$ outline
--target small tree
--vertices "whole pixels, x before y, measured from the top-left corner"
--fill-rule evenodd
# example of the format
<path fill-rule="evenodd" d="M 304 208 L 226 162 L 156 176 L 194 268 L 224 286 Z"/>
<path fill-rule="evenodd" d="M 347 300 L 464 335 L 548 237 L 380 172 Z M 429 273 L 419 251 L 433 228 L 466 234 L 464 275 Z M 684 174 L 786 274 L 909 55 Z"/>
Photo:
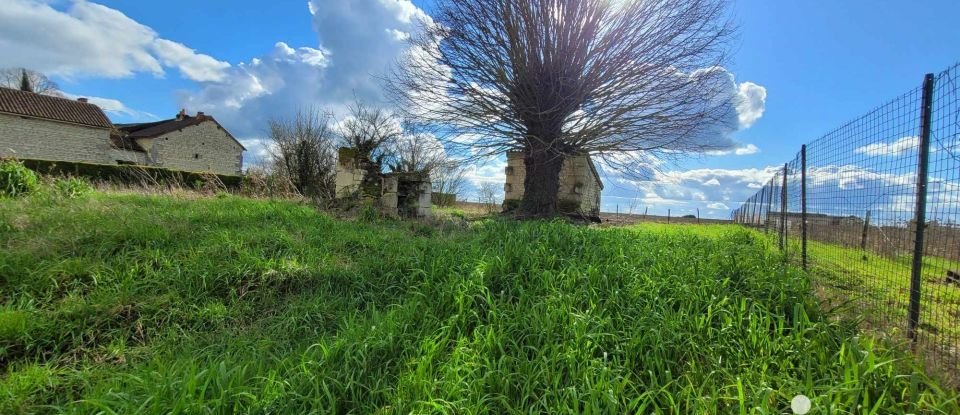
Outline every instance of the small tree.
<path fill-rule="evenodd" d="M 480 183 L 477 190 L 479 202 L 487 207 L 487 212 L 491 214 L 497 211 L 498 200 L 497 196 L 498 192 L 498 187 L 496 183 L 484 181 Z"/>
<path fill-rule="evenodd" d="M 437 166 L 431 171 L 432 187 L 434 192 L 444 194 L 452 195 L 456 198 L 462 194 L 466 183 L 466 176 L 465 178 L 466 169 L 464 163 L 460 161 L 448 159 L 443 163 Z M 441 206 L 447 204 L 447 199 L 441 198 L 439 200 Z"/>
<path fill-rule="evenodd" d="M 340 123 L 339 128 L 340 141 L 344 145 L 355 149 L 359 159 L 369 162 L 370 173 L 380 174 L 384 165 L 392 160 L 396 143 L 403 133 L 400 123 L 392 114 L 380 107 L 371 107 L 358 100 L 350 105 L 348 117 Z"/>
<path fill-rule="evenodd" d="M 269 149 L 274 172 L 289 179 L 300 193 L 309 197 L 330 200 L 335 197 L 335 135 L 330 125 L 332 118 L 330 113 L 311 109 L 298 111 L 294 119 L 277 118 L 269 120 L 269 137 L 272 144 Z"/>
<path fill-rule="evenodd" d="M 20 90 L 26 92 L 34 92 L 33 88 L 31 85 L 29 78 L 25 69 L 22 72 L 20 86 Z"/>
<path fill-rule="evenodd" d="M 57 84 L 41 73 L 24 68 L 8 68 L 4 69 L 0 69 L 0 87 L 12 88 L 35 93 L 54 96 L 63 96 Z"/>
<path fill-rule="evenodd" d="M 423 130 L 413 122 L 405 120 L 401 123 L 403 133 L 395 141 L 392 146 L 390 167 L 393 172 L 432 172 L 437 168 L 447 162 L 447 155 L 441 143 L 431 134 Z"/>

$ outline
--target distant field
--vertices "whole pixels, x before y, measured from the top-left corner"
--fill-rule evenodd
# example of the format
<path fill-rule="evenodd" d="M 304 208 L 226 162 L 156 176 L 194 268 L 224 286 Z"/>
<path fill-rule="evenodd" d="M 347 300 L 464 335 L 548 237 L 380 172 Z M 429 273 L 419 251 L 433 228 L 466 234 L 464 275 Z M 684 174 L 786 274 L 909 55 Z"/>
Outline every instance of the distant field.
<path fill-rule="evenodd" d="M 734 226 L 678 226 L 659 224 L 601 228 L 570 225 L 562 222 L 454 221 L 447 223 L 341 221 L 294 202 L 244 199 L 232 196 L 191 198 L 96 193 L 78 199 L 32 198 L 0 202 L 0 414 L 41 413 L 294 413 L 790 413 L 790 400 L 799 393 L 811 397 L 816 413 L 960 413 L 955 396 L 924 376 L 910 357 L 856 334 L 853 325 L 821 312 L 805 274 L 783 264 L 774 247 L 758 233 Z"/>

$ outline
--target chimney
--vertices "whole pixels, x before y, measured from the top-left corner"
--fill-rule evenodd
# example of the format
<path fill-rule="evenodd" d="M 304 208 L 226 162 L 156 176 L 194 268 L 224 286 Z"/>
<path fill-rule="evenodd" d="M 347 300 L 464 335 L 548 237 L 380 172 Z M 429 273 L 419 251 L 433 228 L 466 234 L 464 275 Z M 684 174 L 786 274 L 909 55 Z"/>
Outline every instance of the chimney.
<path fill-rule="evenodd" d="M 176 118 L 177 120 L 181 120 L 186 117 L 186 114 L 185 109 L 181 109 L 179 113 L 177 114 Z"/>
<path fill-rule="evenodd" d="M 82 103 L 88 103 L 88 98 L 82 97 L 80 98 L 79 98 L 76 100 Z"/>
<path fill-rule="evenodd" d="M 205 116 L 205 113 L 203 112 L 197 112 L 196 117 L 197 118 L 201 120 L 203 120 Z"/>

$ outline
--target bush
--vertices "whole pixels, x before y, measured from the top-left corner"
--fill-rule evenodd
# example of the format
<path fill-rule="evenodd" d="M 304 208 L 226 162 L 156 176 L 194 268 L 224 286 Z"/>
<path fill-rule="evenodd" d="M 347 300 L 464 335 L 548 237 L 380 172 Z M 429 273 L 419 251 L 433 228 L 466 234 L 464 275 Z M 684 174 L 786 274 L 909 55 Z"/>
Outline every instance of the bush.
<path fill-rule="evenodd" d="M 0 196 L 16 197 L 36 192 L 40 186 L 38 175 L 26 167 L 21 162 L 14 160 L 2 160 L 0 163 Z"/>
<path fill-rule="evenodd" d="M 71 199 L 80 197 L 90 193 L 93 189 L 91 185 L 83 179 L 75 177 L 68 178 L 60 178 L 54 179 L 53 188 L 58 196 Z"/>

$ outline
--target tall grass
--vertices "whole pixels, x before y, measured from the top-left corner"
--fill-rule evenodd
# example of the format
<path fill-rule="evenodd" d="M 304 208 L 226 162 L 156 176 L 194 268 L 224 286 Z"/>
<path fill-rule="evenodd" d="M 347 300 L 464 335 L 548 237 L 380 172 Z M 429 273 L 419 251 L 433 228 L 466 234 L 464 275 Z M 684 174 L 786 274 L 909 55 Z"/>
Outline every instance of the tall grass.
<path fill-rule="evenodd" d="M 749 231 L 733 227 L 647 225 L 633 228 L 594 229 L 553 222 L 481 221 L 462 231 L 424 232 L 422 226 L 392 221 L 340 222 L 297 203 L 227 197 L 195 199 L 95 193 L 79 199 L 0 201 L 0 413 L 532 413 L 789 413 L 790 399 L 799 394 L 809 396 L 817 413 L 957 413 L 955 397 L 923 376 L 907 357 L 856 335 L 853 326 L 820 314 L 805 276 L 782 263 L 767 242 Z"/>

